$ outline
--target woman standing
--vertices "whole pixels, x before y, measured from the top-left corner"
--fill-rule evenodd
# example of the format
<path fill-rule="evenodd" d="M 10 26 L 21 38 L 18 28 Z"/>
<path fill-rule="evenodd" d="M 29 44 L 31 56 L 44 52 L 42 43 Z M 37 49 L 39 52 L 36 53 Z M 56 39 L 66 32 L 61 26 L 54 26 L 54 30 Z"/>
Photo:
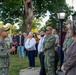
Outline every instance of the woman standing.
<path fill-rule="evenodd" d="M 29 62 L 29 70 L 30 68 L 35 69 L 35 49 L 36 41 L 33 37 L 33 33 L 31 31 L 28 36 L 28 38 L 26 42 L 25 43 L 25 47 L 27 51 L 28 58 Z"/>
<path fill-rule="evenodd" d="M 65 74 L 66 75 L 75 75 L 76 73 L 76 27 L 72 22 L 69 29 L 70 37 L 71 35 L 74 39 L 71 43 L 67 50 L 66 49 L 66 54 L 67 54 L 65 58 L 64 62 L 62 66 L 62 70 Z"/>
<path fill-rule="evenodd" d="M 15 54 L 17 54 L 17 34 L 13 34 L 12 39 L 12 43 L 11 44 L 14 48 L 15 46 L 15 52 L 13 52 L 13 56 Z"/>
<path fill-rule="evenodd" d="M 34 33 L 34 37 L 36 41 L 36 46 L 35 44 L 36 49 L 35 53 L 35 57 L 37 57 L 38 53 L 38 46 L 39 40 L 36 33 Z"/>

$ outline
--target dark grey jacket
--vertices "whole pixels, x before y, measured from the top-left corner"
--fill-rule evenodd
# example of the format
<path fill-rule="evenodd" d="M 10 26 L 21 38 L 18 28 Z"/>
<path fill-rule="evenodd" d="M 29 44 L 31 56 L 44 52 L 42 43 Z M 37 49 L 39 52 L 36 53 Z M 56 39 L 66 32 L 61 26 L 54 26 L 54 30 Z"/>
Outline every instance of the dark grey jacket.
<path fill-rule="evenodd" d="M 66 74 L 64 75 L 76 75 L 76 40 L 74 40 L 70 47 L 69 47 L 67 51 L 67 55 L 64 61 L 63 66 L 64 64 L 64 70 L 65 68 Z"/>

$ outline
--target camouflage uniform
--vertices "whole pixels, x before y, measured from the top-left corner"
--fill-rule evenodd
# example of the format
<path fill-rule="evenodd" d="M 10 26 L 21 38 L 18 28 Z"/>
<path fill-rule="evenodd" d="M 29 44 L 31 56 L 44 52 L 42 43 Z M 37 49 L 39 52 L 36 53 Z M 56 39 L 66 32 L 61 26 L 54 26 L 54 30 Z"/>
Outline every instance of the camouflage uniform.
<path fill-rule="evenodd" d="M 8 46 L 5 41 L 0 38 L 0 75 L 8 75 L 9 65 L 9 53 L 10 55 L 9 51 Z"/>
<path fill-rule="evenodd" d="M 66 55 L 66 51 L 67 49 L 70 45 L 73 40 L 73 39 L 67 32 L 63 45 L 64 50 L 65 48 L 64 53 L 64 59 Z"/>
<path fill-rule="evenodd" d="M 54 66 L 55 59 L 54 61 L 55 57 L 55 52 L 54 54 L 55 45 L 55 40 L 56 40 L 54 35 L 50 34 L 51 35 L 47 35 L 44 40 L 43 44 L 43 48 L 45 52 L 44 53 L 45 56 L 44 61 L 46 73 L 46 75 L 55 75 Z"/>

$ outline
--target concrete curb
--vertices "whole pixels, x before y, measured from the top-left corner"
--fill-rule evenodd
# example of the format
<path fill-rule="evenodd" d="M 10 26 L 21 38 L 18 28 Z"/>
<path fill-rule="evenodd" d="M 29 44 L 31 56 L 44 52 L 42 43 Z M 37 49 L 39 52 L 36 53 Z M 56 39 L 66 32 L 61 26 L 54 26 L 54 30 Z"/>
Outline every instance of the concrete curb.
<path fill-rule="evenodd" d="M 20 70 L 20 71 L 19 75 L 39 75 L 40 67 L 36 67 L 35 70 L 31 69 L 24 69 Z"/>
<path fill-rule="evenodd" d="M 35 70 L 31 69 L 26 69 L 28 68 L 20 70 L 19 75 L 39 75 L 40 69 L 40 67 L 36 67 Z M 60 75 L 64 75 L 62 72 L 58 71 L 57 70 L 57 74 Z"/>

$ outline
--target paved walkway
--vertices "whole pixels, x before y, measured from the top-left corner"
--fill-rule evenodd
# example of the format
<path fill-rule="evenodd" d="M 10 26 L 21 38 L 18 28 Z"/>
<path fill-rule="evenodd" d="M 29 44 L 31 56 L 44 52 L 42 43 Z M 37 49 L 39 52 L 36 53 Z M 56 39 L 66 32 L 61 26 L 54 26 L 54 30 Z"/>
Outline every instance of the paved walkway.
<path fill-rule="evenodd" d="M 24 69 L 20 70 L 20 71 L 19 75 L 39 75 L 40 68 L 38 67 L 37 66 L 35 70 L 29 69 Z M 65 75 L 61 72 L 58 72 L 58 75 Z"/>

